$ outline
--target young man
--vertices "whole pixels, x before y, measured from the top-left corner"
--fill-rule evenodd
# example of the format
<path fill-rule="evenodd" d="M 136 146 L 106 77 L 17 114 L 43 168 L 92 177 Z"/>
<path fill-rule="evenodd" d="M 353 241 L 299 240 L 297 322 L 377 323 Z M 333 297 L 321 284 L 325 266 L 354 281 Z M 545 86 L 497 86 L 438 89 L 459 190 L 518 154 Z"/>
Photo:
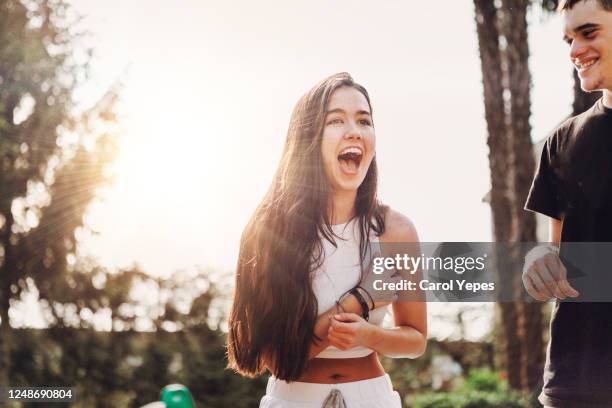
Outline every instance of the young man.
<path fill-rule="evenodd" d="M 603 90 L 603 96 L 591 109 L 564 122 L 547 139 L 525 208 L 549 216 L 552 246 L 533 250 L 526 259 L 522 281 L 530 295 L 541 301 L 557 298 L 551 322 L 551 333 L 544 373 L 544 386 L 539 401 L 547 407 L 579 408 L 584 407 L 612 407 L 612 303 L 584 301 L 586 291 L 577 281 L 572 283 L 579 291 L 575 290 L 567 279 L 567 269 L 558 256 L 559 248 L 563 259 L 569 245 L 565 242 L 612 242 L 612 0 L 561 0 L 560 9 L 564 24 L 564 38 L 570 47 L 570 58 L 578 72 L 583 91 Z M 609 266 L 601 273 L 612 274 Z M 612 286 L 607 289 L 612 300 Z M 570 298 L 578 298 L 573 301 L 562 301 Z"/>

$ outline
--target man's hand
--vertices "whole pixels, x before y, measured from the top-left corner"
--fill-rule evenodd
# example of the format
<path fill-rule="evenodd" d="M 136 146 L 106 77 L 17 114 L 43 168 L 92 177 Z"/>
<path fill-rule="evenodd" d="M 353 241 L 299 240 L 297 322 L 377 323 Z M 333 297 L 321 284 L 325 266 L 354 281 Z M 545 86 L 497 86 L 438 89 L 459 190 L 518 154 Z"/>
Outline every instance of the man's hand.
<path fill-rule="evenodd" d="M 569 297 L 575 298 L 580 294 L 569 283 L 567 279 L 567 271 L 560 259 L 555 248 L 548 246 L 539 246 L 531 250 L 526 256 L 523 270 L 522 279 L 525 288 L 530 295 L 534 298 L 541 301 L 547 301 L 552 298 L 563 300 Z"/>

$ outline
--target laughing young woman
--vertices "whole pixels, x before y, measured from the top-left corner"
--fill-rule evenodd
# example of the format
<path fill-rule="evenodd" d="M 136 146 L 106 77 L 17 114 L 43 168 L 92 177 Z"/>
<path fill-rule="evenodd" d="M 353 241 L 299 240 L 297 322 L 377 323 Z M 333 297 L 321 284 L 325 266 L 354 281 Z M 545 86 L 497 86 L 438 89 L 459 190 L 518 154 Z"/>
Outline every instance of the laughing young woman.
<path fill-rule="evenodd" d="M 299 100 L 293 112 L 281 160 L 270 189 L 250 220 L 242 235 L 236 275 L 236 285 L 229 322 L 228 349 L 229 366 L 244 375 L 254 376 L 268 369 L 272 374 L 260 407 L 401 407 L 401 400 L 379 362 L 378 355 L 413 358 L 420 356 L 426 348 L 426 306 L 424 302 L 399 302 L 369 291 L 363 266 L 367 264 L 371 246 L 381 242 L 418 242 L 416 230 L 408 218 L 380 204 L 377 199 L 377 170 L 375 156 L 375 134 L 370 101 L 367 91 L 345 72 L 323 80 Z M 382 328 L 381 323 L 391 303 L 396 327 Z"/>

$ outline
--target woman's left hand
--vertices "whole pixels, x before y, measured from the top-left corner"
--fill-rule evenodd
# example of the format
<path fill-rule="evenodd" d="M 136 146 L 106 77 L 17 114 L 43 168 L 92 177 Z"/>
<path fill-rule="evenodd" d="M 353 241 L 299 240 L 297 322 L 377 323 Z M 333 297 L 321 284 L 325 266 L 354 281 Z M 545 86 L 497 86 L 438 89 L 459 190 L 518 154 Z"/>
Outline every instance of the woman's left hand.
<path fill-rule="evenodd" d="M 340 313 L 331 317 L 331 323 L 328 332 L 328 340 L 331 345 L 336 347 L 341 350 L 346 350 L 355 347 L 361 346 L 371 348 L 378 342 L 379 328 L 367 322 L 360 316 L 354 313 Z"/>

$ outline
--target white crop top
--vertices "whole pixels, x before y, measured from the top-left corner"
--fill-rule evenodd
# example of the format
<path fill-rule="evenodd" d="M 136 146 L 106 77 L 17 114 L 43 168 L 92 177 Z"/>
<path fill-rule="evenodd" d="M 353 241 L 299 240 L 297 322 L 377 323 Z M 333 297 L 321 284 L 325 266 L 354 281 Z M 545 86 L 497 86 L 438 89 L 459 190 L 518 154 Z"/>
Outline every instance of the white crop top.
<path fill-rule="evenodd" d="M 357 285 L 361 277 L 361 266 L 359 250 L 360 235 L 357 217 L 347 223 L 332 226 L 333 231 L 339 238 L 335 238 L 337 249 L 326 239 L 322 238 L 323 254 L 323 264 L 313 272 L 312 288 L 318 303 L 318 311 L 319 315 L 335 306 L 337 299 L 343 294 Z M 369 355 L 374 350 L 364 347 L 355 347 L 344 351 L 330 345 L 315 357 L 320 358 L 357 358 Z M 388 309 L 386 306 L 369 311 L 369 323 L 381 326 Z M 378 239 L 373 232 L 369 242 L 378 243 Z"/>

